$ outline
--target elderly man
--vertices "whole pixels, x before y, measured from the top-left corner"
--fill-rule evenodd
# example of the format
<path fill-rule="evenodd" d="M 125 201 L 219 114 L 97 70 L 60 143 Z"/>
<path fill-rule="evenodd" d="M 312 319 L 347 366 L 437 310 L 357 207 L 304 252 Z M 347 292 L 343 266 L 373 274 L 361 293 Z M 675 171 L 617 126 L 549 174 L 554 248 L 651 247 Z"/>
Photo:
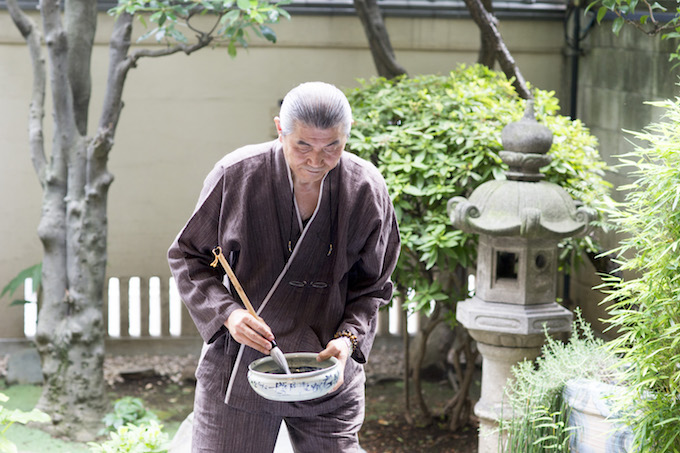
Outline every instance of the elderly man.
<path fill-rule="evenodd" d="M 344 151 L 352 120 L 350 106 L 344 94 L 332 85 L 313 81 L 294 88 L 285 97 L 275 123 L 279 138 L 272 142 L 247 146 L 227 154 L 207 176 L 196 209 L 170 248 L 169 263 L 181 296 L 206 344 L 197 372 L 197 385 L 194 411 L 193 452 L 272 452 L 282 419 L 286 422 L 296 452 L 360 452 L 357 435 L 364 418 L 364 374 L 362 364 L 366 362 L 375 336 L 378 308 L 388 302 L 393 294 L 390 278 L 398 257 L 400 242 L 396 219 L 384 180 L 373 165 Z M 283 352 L 318 352 L 319 361 L 336 356 L 344 369 L 344 381 L 326 396 L 306 402 L 275 402 L 264 399 L 251 390 L 246 378 L 248 363 L 269 353 L 274 336 Z M 214 247 L 220 246 L 261 319 L 252 316 L 223 283 L 223 273 L 210 267 Z"/>

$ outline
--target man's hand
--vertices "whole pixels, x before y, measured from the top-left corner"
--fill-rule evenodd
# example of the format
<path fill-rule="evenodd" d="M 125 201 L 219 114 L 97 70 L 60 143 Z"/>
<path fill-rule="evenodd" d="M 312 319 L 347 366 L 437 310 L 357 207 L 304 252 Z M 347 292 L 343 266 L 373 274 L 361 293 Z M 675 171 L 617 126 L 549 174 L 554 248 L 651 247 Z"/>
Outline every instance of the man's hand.
<path fill-rule="evenodd" d="M 244 309 L 238 309 L 232 312 L 224 323 L 231 335 L 236 341 L 259 351 L 264 354 L 269 354 L 271 347 L 271 342 L 275 338 L 269 326 L 260 318 L 256 318 Z"/>
<path fill-rule="evenodd" d="M 326 348 L 317 355 L 317 361 L 320 362 L 328 359 L 331 357 L 336 357 L 340 363 L 340 374 L 338 382 L 331 392 L 334 392 L 340 388 L 344 381 L 344 371 L 347 360 L 349 356 L 349 343 L 342 337 L 328 341 Z"/>

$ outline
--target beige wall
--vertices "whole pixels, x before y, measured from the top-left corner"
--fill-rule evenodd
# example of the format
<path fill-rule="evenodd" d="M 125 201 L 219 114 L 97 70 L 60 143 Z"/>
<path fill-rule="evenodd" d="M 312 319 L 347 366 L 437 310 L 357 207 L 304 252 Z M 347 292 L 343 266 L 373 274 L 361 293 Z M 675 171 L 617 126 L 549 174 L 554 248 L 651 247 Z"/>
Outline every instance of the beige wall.
<path fill-rule="evenodd" d="M 164 253 L 191 212 L 205 176 L 217 159 L 238 146 L 274 138 L 273 117 L 277 111 L 277 102 L 292 86 L 307 80 L 324 80 L 345 88 L 357 86 L 356 79 L 373 77 L 375 71 L 360 23 L 355 17 L 337 16 L 317 17 L 299 16 L 275 27 L 280 41 L 275 45 L 258 42 L 232 60 L 223 49 L 205 50 L 189 57 L 182 55 L 144 60 L 129 74 L 124 94 L 125 103 L 109 165 L 115 177 L 109 196 L 109 275 L 169 275 Z M 27 50 L 5 11 L 0 11 L 0 219 L 0 287 L 20 270 L 41 260 L 41 246 L 35 231 L 39 220 L 41 192 L 29 159 L 27 143 L 27 119 L 31 80 L 31 69 Z M 478 31 L 471 20 L 388 18 L 387 24 L 398 59 L 411 74 L 446 73 L 461 63 L 475 62 L 478 46 Z M 503 20 L 501 30 L 526 79 L 539 87 L 565 93 L 562 28 L 559 22 L 519 21 Z M 107 68 L 107 39 L 113 22 L 102 13 L 93 63 L 93 95 L 90 130 L 96 128 Z M 6 307 L 6 300 L 0 300 L 0 337 L 21 335 L 21 327 L 11 315 L 19 309 Z M 45 124 L 52 120 L 48 109 Z"/>
<path fill-rule="evenodd" d="M 598 138 L 600 155 L 609 165 L 616 166 L 620 164 L 619 157 L 633 150 L 634 137 L 624 131 L 640 131 L 659 119 L 665 110 L 645 103 L 648 101 L 657 101 L 674 98 L 680 94 L 680 70 L 669 58 L 677 42 L 673 40 L 662 40 L 660 36 L 650 37 L 631 27 L 623 27 L 618 37 L 611 33 L 611 23 L 606 22 L 592 30 L 583 44 L 585 49 L 579 76 L 579 116 Z M 572 299 L 583 309 L 584 317 L 600 331 L 606 327 L 600 320 L 607 317 L 607 308 L 598 302 L 605 296 L 589 289 L 601 284 L 601 279 L 595 275 L 593 267 L 587 264 L 572 279 Z M 625 167 L 607 173 L 606 177 L 613 185 L 612 195 L 616 200 L 622 201 L 626 193 L 617 188 L 632 182 Z M 604 250 L 615 248 L 621 238 L 612 232 L 599 235 Z"/>

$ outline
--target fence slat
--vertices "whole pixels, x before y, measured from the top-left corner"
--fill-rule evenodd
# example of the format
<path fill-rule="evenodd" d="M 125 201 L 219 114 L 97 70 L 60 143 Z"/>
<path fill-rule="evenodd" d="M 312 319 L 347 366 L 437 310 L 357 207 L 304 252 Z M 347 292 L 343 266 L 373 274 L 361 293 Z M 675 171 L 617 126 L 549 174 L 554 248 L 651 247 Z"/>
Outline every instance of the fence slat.
<path fill-rule="evenodd" d="M 119 318 L 120 330 L 120 338 L 129 337 L 129 287 L 130 277 L 119 277 L 120 295 L 120 314 Z"/>
<path fill-rule="evenodd" d="M 160 333 L 161 337 L 165 338 L 170 337 L 170 314 L 169 291 L 169 280 L 166 278 L 159 278 L 160 282 L 160 320 L 161 326 Z"/>
<path fill-rule="evenodd" d="M 109 315 L 108 317 L 110 300 L 109 299 L 109 288 L 111 284 L 111 280 L 107 278 L 106 283 L 102 297 L 102 328 L 105 334 L 105 338 L 108 338 L 109 334 L 109 327 L 108 323 Z"/>
<path fill-rule="evenodd" d="M 150 321 L 149 314 L 150 308 L 149 285 L 149 277 L 140 277 L 140 291 L 139 289 L 140 297 L 140 337 L 150 337 L 149 327 Z"/>

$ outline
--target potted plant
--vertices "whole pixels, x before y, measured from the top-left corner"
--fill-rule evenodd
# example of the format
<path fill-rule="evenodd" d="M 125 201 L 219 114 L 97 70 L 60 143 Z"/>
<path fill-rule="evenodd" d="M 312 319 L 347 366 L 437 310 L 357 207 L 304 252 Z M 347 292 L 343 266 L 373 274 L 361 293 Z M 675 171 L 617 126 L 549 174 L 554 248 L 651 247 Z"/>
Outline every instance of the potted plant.
<path fill-rule="evenodd" d="M 558 452 L 580 451 L 613 453 L 627 451 L 626 439 L 630 437 L 630 432 L 618 425 L 618 415 L 611 410 L 608 397 L 619 388 L 614 385 L 617 360 L 602 339 L 595 337 L 591 327 L 577 309 L 570 339 L 565 343 L 546 335 L 546 341 L 540 357 L 534 361 L 524 361 L 513 367 L 513 379 L 506 389 L 508 412 L 504 413 L 499 422 L 502 433 L 499 451 L 510 453 L 519 452 L 526 453 L 551 451 Z"/>

